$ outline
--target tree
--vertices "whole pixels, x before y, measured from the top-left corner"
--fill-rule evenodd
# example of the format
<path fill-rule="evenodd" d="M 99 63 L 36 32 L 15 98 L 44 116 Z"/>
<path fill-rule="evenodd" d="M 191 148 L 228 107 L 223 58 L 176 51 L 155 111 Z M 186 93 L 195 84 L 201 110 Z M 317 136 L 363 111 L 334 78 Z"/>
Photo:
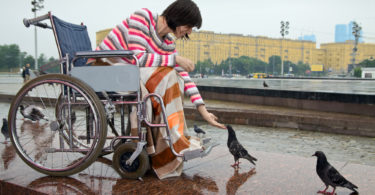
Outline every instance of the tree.
<path fill-rule="evenodd" d="M 276 55 L 269 57 L 269 71 L 267 72 L 272 72 L 272 74 L 278 74 L 281 70 L 281 57 L 279 56 L 274 56 Z"/>
<path fill-rule="evenodd" d="M 32 55 L 28 55 L 24 58 L 23 62 L 24 60 L 24 64 L 22 65 L 30 64 L 30 69 L 34 69 L 35 65 L 35 61 L 33 56 Z"/>
<path fill-rule="evenodd" d="M 18 46 L 19 45 L 13 44 L 9 45 L 0 45 L 0 68 L 4 71 L 10 71 L 16 69 L 17 69 L 21 66 L 19 65 L 20 61 L 20 50 Z"/>
<path fill-rule="evenodd" d="M 29 55 L 25 52 L 21 52 L 18 45 L 14 44 L 10 44 L 12 45 L 0 45 L 0 71 L 7 71 L 5 72 L 12 71 L 16 71 L 18 72 L 20 68 L 21 68 L 27 65 L 25 64 L 30 64 L 30 69 L 35 69 L 35 61 L 33 56 Z M 47 58 L 44 54 L 40 54 L 38 61 L 39 64 L 42 65 L 48 64 L 48 68 L 49 68 L 51 72 L 60 72 L 60 68 L 59 63 L 54 57 Z"/>
<path fill-rule="evenodd" d="M 362 74 L 361 67 L 356 67 L 354 70 L 354 76 L 360 78 Z"/>
<path fill-rule="evenodd" d="M 363 61 L 359 63 L 359 66 L 364 67 L 375 67 L 375 60 L 373 59 L 365 59 L 367 60 L 363 60 Z"/>
<path fill-rule="evenodd" d="M 47 59 L 43 53 L 39 55 L 41 56 L 38 57 L 38 65 L 41 66 L 47 63 Z"/>
<path fill-rule="evenodd" d="M 213 67 L 213 61 L 212 63 L 211 59 L 206 59 L 208 60 L 202 61 L 204 62 L 198 61 L 194 70 L 192 73 L 195 74 L 203 74 L 208 75 L 206 74 L 211 74 L 210 71 Z"/>

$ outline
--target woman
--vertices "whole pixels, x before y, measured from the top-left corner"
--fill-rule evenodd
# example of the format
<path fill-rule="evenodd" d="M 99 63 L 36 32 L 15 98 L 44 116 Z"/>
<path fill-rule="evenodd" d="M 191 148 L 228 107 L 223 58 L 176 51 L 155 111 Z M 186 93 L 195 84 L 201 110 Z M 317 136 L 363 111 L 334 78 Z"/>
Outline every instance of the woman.
<path fill-rule="evenodd" d="M 213 126 L 225 129 L 224 125 L 217 122 L 217 117 L 211 113 L 208 112 L 196 86 L 192 81 L 187 72 L 194 70 L 194 63 L 190 60 L 179 55 L 175 49 L 174 39 L 188 39 L 193 27 L 200 28 L 202 23 L 201 15 L 198 7 L 192 0 L 177 0 L 168 6 L 160 16 L 147 9 L 142 9 L 137 11 L 114 28 L 105 38 L 96 50 L 130 50 L 134 51 L 141 67 L 148 67 L 146 68 L 141 68 L 141 80 L 149 93 L 156 93 L 162 96 L 165 104 L 167 117 L 172 136 L 173 144 L 177 152 L 182 152 L 191 149 L 195 147 L 191 140 L 186 139 L 183 132 L 186 127 L 183 112 L 183 103 L 180 94 L 181 86 L 201 115 L 207 122 Z M 180 175 L 182 170 L 182 159 L 174 157 L 163 138 L 162 132 L 151 135 L 153 139 L 148 141 L 147 152 L 152 155 L 152 167 L 160 179 L 172 176 Z M 112 64 L 130 63 L 135 64 L 134 60 L 123 58 L 112 58 L 108 59 L 101 59 L 102 62 Z M 153 102 L 153 109 L 155 120 L 160 120 L 160 106 L 157 102 Z M 184 84 L 179 83 L 182 77 Z"/>

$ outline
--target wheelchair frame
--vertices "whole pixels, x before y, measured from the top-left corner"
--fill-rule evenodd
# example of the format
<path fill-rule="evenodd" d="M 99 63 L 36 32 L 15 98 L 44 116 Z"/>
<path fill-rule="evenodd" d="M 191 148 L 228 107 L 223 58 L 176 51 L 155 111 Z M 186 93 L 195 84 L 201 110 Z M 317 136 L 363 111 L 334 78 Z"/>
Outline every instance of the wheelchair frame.
<path fill-rule="evenodd" d="M 141 178 L 149 167 L 149 160 L 144 148 L 146 144 L 146 131 L 141 124 L 151 127 L 165 127 L 170 149 L 175 156 L 188 160 L 207 155 L 209 151 L 198 150 L 180 154 L 174 150 L 170 135 L 168 122 L 162 97 L 153 93 L 147 94 L 142 100 L 140 92 L 138 60 L 132 51 L 77 51 L 73 54 L 63 52 L 54 20 L 59 20 L 50 13 L 31 19 L 24 19 L 24 24 L 27 28 L 31 25 L 39 27 L 52 29 L 59 53 L 61 74 L 46 74 L 29 81 L 17 94 L 11 105 L 8 118 L 12 143 L 20 157 L 31 167 L 42 173 L 55 176 L 65 176 L 77 173 L 85 169 L 100 156 L 114 152 L 114 166 L 117 172 L 124 178 Z M 107 95 L 112 91 L 105 91 L 97 88 L 95 82 L 88 77 L 83 76 L 88 70 L 100 67 L 81 66 L 76 68 L 74 63 L 86 58 L 109 58 L 112 57 L 132 57 L 136 62 L 137 66 L 124 64 L 123 68 L 130 67 L 132 73 L 138 74 L 130 88 L 125 87 L 126 92 L 130 90 L 131 94 L 123 94 Z M 24 144 L 21 137 L 25 135 L 22 127 L 25 123 L 25 116 L 20 106 L 27 103 L 30 108 L 41 101 L 45 111 L 52 112 L 47 124 L 50 129 L 36 130 L 53 137 L 49 147 L 42 145 L 42 149 L 38 149 L 38 144 L 29 150 L 29 142 L 34 141 L 34 137 Z M 137 105 L 137 117 L 138 135 L 134 136 L 125 134 L 125 105 Z M 161 106 L 164 123 L 160 124 L 153 124 L 147 119 L 146 108 L 146 102 L 152 97 L 156 98 Z M 86 129 L 82 128 L 83 135 L 76 135 L 75 122 L 76 112 L 81 113 L 87 112 L 81 118 L 86 117 Z M 114 122 L 114 115 L 116 111 L 116 105 L 120 105 L 121 135 L 117 132 Z M 54 155 L 60 153 L 64 153 L 71 162 L 67 164 L 61 162 L 61 167 L 57 167 Z M 102 73 L 121 66 L 108 66 L 99 68 Z M 107 137 L 107 125 L 112 129 L 113 137 Z M 41 97 L 38 90 L 44 88 L 47 97 Z M 54 90 L 59 89 L 57 93 L 48 96 L 51 86 Z M 40 158 L 50 159 L 52 155 L 51 163 L 43 163 Z M 50 19 L 51 26 L 40 21 Z M 107 139 L 111 139 L 109 146 L 104 148 Z M 70 155 L 76 152 L 84 157 Z M 128 140 L 139 140 L 136 144 Z M 36 90 L 37 96 L 32 96 Z M 52 145 L 60 147 L 54 149 Z M 131 122 L 128 118 L 128 127 Z M 121 163 L 125 157 L 125 163 Z M 82 28 L 87 28 L 81 24 Z M 49 102 L 50 106 L 45 106 Z M 133 166 L 138 163 L 138 167 Z M 68 23 L 65 25 L 74 25 Z M 116 163 L 120 163 L 119 167 Z"/>

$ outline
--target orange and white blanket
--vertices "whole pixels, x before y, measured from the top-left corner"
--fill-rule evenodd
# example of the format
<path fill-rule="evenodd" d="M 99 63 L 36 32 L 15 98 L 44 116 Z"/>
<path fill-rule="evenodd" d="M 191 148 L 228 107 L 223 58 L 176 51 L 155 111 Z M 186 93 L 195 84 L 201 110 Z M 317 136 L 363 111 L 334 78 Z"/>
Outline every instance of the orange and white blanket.
<path fill-rule="evenodd" d="M 184 89 L 183 80 L 173 68 L 169 67 L 149 67 L 145 68 L 141 68 L 140 70 L 142 90 L 142 96 L 144 96 L 148 93 L 155 93 L 160 95 L 163 99 L 172 142 L 175 151 L 182 154 L 186 151 L 193 150 L 201 148 L 199 140 L 191 138 L 188 140 L 184 135 L 184 131 L 186 127 L 185 119 L 183 109 L 183 102 L 182 93 Z M 166 128 L 148 128 L 147 137 L 147 144 L 146 149 L 151 158 L 152 168 L 160 179 L 174 176 L 178 176 L 182 173 L 183 161 L 182 157 L 176 157 L 172 152 L 169 146 L 169 142 L 165 139 L 167 136 Z M 149 118 L 155 124 L 164 122 L 163 119 L 161 106 L 153 97 L 151 102 L 149 102 L 148 110 Z M 134 109 L 131 115 L 132 133 L 133 134 L 137 132 L 137 127 L 136 116 Z"/>

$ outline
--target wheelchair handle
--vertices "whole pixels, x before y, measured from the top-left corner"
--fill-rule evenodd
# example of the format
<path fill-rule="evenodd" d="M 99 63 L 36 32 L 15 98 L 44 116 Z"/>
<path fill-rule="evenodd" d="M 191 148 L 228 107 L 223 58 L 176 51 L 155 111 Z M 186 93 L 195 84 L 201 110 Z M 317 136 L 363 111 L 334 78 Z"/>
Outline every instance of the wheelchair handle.
<path fill-rule="evenodd" d="M 44 28 L 48 28 L 48 25 L 47 24 L 39 23 L 39 22 L 49 18 L 50 16 L 50 12 L 49 12 L 46 14 L 35 18 L 29 19 L 24 18 L 23 21 L 23 22 L 25 26 L 26 27 L 30 27 L 30 25 L 34 25 Z"/>

